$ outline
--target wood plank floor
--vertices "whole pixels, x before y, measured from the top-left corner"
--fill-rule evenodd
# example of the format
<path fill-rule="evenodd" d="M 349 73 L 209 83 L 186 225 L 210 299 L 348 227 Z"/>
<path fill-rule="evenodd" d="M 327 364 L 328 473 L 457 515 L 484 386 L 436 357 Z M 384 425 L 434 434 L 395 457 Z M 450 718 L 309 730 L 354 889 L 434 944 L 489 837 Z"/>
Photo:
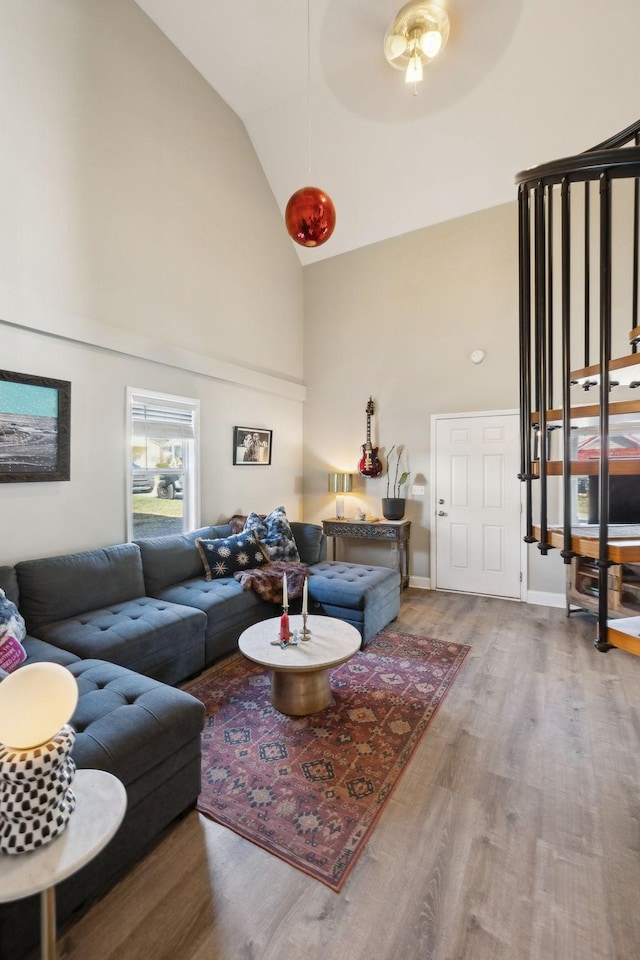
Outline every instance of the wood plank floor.
<path fill-rule="evenodd" d="M 638 960 L 640 946 L 640 659 L 617 649 L 601 654 L 592 646 L 596 620 L 580 612 L 567 619 L 563 610 L 492 599 L 410 589 L 403 594 L 401 614 L 394 629 L 472 644 L 473 650 L 397 787 L 341 894 L 337 894 L 194 811 L 171 828 L 146 859 L 60 938 L 60 960 L 341 960 L 373 957 L 386 960 Z"/>

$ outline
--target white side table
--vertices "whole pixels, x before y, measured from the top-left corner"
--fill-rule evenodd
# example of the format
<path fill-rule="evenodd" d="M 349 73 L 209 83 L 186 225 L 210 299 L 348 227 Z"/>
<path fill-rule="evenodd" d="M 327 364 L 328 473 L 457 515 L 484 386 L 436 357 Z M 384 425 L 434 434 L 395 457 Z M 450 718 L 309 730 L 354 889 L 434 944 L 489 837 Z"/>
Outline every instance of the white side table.
<path fill-rule="evenodd" d="M 127 804 L 126 789 L 117 778 L 107 772 L 96 770 L 78 770 L 71 787 L 76 797 L 76 807 L 64 831 L 50 843 L 25 854 L 0 854 L 0 902 L 17 900 L 37 893 L 41 893 L 41 940 L 43 960 L 56 960 L 56 927 L 55 886 L 91 861 L 107 844 L 115 834 L 123 819 Z"/>

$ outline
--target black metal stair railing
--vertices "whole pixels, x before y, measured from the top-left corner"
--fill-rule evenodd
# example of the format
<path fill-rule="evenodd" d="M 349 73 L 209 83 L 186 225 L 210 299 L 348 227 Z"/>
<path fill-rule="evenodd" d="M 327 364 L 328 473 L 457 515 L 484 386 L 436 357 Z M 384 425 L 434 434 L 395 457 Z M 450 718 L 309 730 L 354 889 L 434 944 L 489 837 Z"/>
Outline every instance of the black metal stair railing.
<path fill-rule="evenodd" d="M 526 485 L 526 542 L 537 542 L 542 555 L 552 549 L 549 534 L 549 452 L 551 432 L 557 425 L 549 423 L 548 413 L 553 407 L 554 396 L 561 395 L 563 546 L 561 554 L 566 565 L 575 555 L 572 544 L 572 350 L 582 342 L 582 367 L 592 370 L 591 357 L 597 355 L 598 377 L 586 372 L 584 390 L 598 390 L 599 432 L 599 518 L 598 539 L 599 605 L 597 649 L 607 650 L 608 573 L 611 562 L 608 555 L 609 493 L 610 391 L 614 385 L 609 375 L 613 337 L 614 265 L 615 238 L 611 232 L 631 208 L 633 244 L 629 279 L 620 259 L 616 264 L 616 282 L 630 285 L 631 316 L 615 318 L 631 327 L 630 350 L 636 354 L 640 335 L 638 331 L 640 236 L 640 121 L 583 153 L 534 167 L 518 174 L 519 298 L 521 467 L 519 477 Z M 534 483 L 539 485 L 539 534 L 536 538 L 533 516 Z M 583 305 L 582 318 L 574 314 L 572 292 L 582 290 Z M 633 182 L 633 200 L 630 205 L 626 192 L 617 197 L 619 182 Z M 559 193 L 559 246 L 553 242 L 556 237 L 554 193 Z M 574 237 L 583 233 L 583 260 L 574 254 Z M 599 186 L 596 216 L 592 208 L 594 186 Z M 554 327 L 555 304 L 559 305 L 560 323 Z M 582 205 L 572 203 L 579 185 Z M 597 284 L 598 298 L 591 296 Z M 598 303 L 595 322 L 593 303 Z"/>

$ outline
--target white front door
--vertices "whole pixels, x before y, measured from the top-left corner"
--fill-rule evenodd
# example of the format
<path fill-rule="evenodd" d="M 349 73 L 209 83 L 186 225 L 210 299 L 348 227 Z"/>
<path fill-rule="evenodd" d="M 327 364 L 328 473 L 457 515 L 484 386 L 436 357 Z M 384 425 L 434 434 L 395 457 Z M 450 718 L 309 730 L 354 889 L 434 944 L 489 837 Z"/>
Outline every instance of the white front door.
<path fill-rule="evenodd" d="M 521 544 L 520 527 L 521 483 L 517 476 L 520 468 L 518 415 L 509 413 L 435 418 L 436 498 L 434 522 L 436 562 L 436 588 L 520 599 Z"/>

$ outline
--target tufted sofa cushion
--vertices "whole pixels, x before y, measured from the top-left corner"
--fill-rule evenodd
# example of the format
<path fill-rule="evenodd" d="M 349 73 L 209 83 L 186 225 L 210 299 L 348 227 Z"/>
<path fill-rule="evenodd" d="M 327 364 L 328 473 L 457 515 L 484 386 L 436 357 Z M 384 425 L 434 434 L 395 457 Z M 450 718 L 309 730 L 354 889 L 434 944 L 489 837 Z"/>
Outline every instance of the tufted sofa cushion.
<path fill-rule="evenodd" d="M 309 568 L 309 595 L 312 599 L 354 609 L 364 609 L 369 599 L 381 590 L 385 593 L 399 591 L 400 583 L 400 575 L 395 571 L 385 567 L 371 566 L 334 561 L 324 561 Z"/>
<path fill-rule="evenodd" d="M 20 592 L 20 608 L 29 632 L 33 634 L 37 627 L 84 612 L 128 601 L 144 595 L 145 591 L 140 550 L 136 544 L 128 543 L 67 555 L 20 562 L 15 566 Z"/>
<path fill-rule="evenodd" d="M 199 700 L 186 693 L 111 663 L 90 659 L 71 664 L 67 667 L 76 678 L 79 690 L 79 700 L 71 722 L 78 735 L 72 754 L 79 768 L 103 769 L 116 775 L 127 787 L 130 805 L 134 806 L 140 799 L 141 790 L 148 791 L 148 783 L 142 786 L 149 772 L 175 754 L 187 743 L 200 736 L 204 721 L 204 706 Z"/>
<path fill-rule="evenodd" d="M 37 637 L 83 658 L 98 657 L 170 684 L 179 682 L 204 667 L 204 636 L 207 617 L 192 606 L 181 606 L 144 596 L 128 602 L 94 610 L 39 627 L 34 632 Z"/>
<path fill-rule="evenodd" d="M 206 615 L 205 648 L 205 666 L 221 656 L 237 648 L 237 640 L 241 632 L 250 625 L 274 614 L 273 606 L 264 602 L 252 590 L 245 591 L 233 577 L 207 581 L 202 577 L 178 583 L 159 592 L 158 597 L 162 601 L 192 607 Z"/>
<path fill-rule="evenodd" d="M 398 616 L 400 607 L 400 574 L 396 571 L 385 567 L 371 566 L 333 561 L 322 561 L 309 567 L 308 592 L 311 605 L 326 615 L 342 619 L 356 627 L 363 637 L 363 646 L 367 644 L 377 633 Z"/>

